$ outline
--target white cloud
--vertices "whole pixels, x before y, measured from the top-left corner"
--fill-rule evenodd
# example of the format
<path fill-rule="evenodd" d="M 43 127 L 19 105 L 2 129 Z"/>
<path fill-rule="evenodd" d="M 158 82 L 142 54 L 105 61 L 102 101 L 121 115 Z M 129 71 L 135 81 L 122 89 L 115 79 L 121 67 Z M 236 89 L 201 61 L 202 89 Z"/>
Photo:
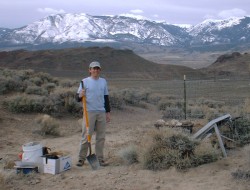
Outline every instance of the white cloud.
<path fill-rule="evenodd" d="M 123 16 L 137 19 L 140 20 L 142 20 L 149 19 L 147 18 L 142 15 L 140 15 L 144 13 L 144 11 L 139 9 L 135 9 L 133 10 L 128 11 L 131 13 L 127 13 L 119 14 L 119 16 Z"/>
<path fill-rule="evenodd" d="M 57 14 L 64 13 L 66 12 L 62 9 L 58 10 L 50 8 L 38 8 L 38 10 L 37 8 L 38 12 L 50 14 Z"/>
<path fill-rule="evenodd" d="M 218 14 L 219 17 L 223 19 L 229 18 L 232 17 L 241 17 L 246 15 L 246 11 L 243 10 L 243 9 L 233 8 L 235 9 L 228 10 L 224 10 L 219 13 Z"/>
<path fill-rule="evenodd" d="M 141 15 L 138 15 L 126 13 L 125 14 L 121 14 L 118 16 L 123 16 L 133 18 L 140 20 L 144 20 L 147 19 L 147 18 Z"/>
<path fill-rule="evenodd" d="M 134 9 L 136 10 L 130 10 L 131 13 L 136 14 L 141 14 L 145 11 L 138 9 Z"/>

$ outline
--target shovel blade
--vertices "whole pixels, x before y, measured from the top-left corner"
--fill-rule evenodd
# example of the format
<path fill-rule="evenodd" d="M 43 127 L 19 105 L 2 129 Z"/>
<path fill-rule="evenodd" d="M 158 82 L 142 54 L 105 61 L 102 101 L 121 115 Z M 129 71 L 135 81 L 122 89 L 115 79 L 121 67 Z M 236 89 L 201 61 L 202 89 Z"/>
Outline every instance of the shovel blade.
<path fill-rule="evenodd" d="M 95 170 L 99 169 L 100 165 L 99 161 L 98 160 L 96 155 L 94 154 L 90 154 L 92 155 L 87 156 L 87 159 L 93 170 Z"/>

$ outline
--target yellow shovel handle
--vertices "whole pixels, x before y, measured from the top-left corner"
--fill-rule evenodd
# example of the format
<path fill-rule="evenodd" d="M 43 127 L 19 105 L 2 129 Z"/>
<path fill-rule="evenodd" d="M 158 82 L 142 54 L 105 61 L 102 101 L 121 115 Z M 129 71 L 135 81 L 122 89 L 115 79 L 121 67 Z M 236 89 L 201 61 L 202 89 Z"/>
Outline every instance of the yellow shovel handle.
<path fill-rule="evenodd" d="M 87 133 L 89 133 L 89 122 L 87 108 L 86 98 L 85 94 L 82 98 L 83 108 L 84 108 L 83 113 L 84 114 L 83 117 L 85 116 L 85 120 Z M 91 135 L 87 134 L 87 138 L 88 142 L 91 142 Z"/>

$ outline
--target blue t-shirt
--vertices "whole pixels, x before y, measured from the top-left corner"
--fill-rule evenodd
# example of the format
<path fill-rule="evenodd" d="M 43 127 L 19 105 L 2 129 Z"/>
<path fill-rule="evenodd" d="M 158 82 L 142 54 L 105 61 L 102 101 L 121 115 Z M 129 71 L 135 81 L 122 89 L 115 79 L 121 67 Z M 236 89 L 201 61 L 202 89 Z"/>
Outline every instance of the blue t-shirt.
<path fill-rule="evenodd" d="M 105 112 L 105 110 L 104 103 L 105 103 L 104 99 L 104 95 L 108 95 L 108 89 L 106 80 L 103 78 L 94 79 L 91 77 L 87 77 L 82 80 L 83 82 L 86 95 L 87 109 L 87 111 L 92 112 Z M 81 83 L 78 89 L 78 94 L 82 89 L 82 88 Z"/>

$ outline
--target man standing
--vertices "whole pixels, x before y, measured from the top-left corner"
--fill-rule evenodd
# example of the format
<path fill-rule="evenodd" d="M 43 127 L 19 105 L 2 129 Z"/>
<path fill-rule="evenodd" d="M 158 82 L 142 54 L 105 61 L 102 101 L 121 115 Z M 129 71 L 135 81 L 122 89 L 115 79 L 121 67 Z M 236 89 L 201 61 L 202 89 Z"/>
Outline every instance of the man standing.
<path fill-rule="evenodd" d="M 100 77 L 101 67 L 100 63 L 96 61 L 90 63 L 89 70 L 90 76 L 82 80 L 78 89 L 77 94 L 77 101 L 80 102 L 83 96 L 86 96 L 87 108 L 88 115 L 89 121 L 89 134 L 91 137 L 95 130 L 96 133 L 96 141 L 95 152 L 99 161 L 100 166 L 105 166 L 108 164 L 104 162 L 104 148 L 105 138 L 106 122 L 110 122 L 110 107 L 109 100 L 107 83 L 105 79 Z M 78 161 L 77 166 L 83 166 L 88 150 L 88 146 L 86 125 L 83 121 L 82 134 L 82 138 L 80 144 L 80 149 L 78 157 Z M 83 83 L 83 88 L 82 85 L 82 81 Z"/>

